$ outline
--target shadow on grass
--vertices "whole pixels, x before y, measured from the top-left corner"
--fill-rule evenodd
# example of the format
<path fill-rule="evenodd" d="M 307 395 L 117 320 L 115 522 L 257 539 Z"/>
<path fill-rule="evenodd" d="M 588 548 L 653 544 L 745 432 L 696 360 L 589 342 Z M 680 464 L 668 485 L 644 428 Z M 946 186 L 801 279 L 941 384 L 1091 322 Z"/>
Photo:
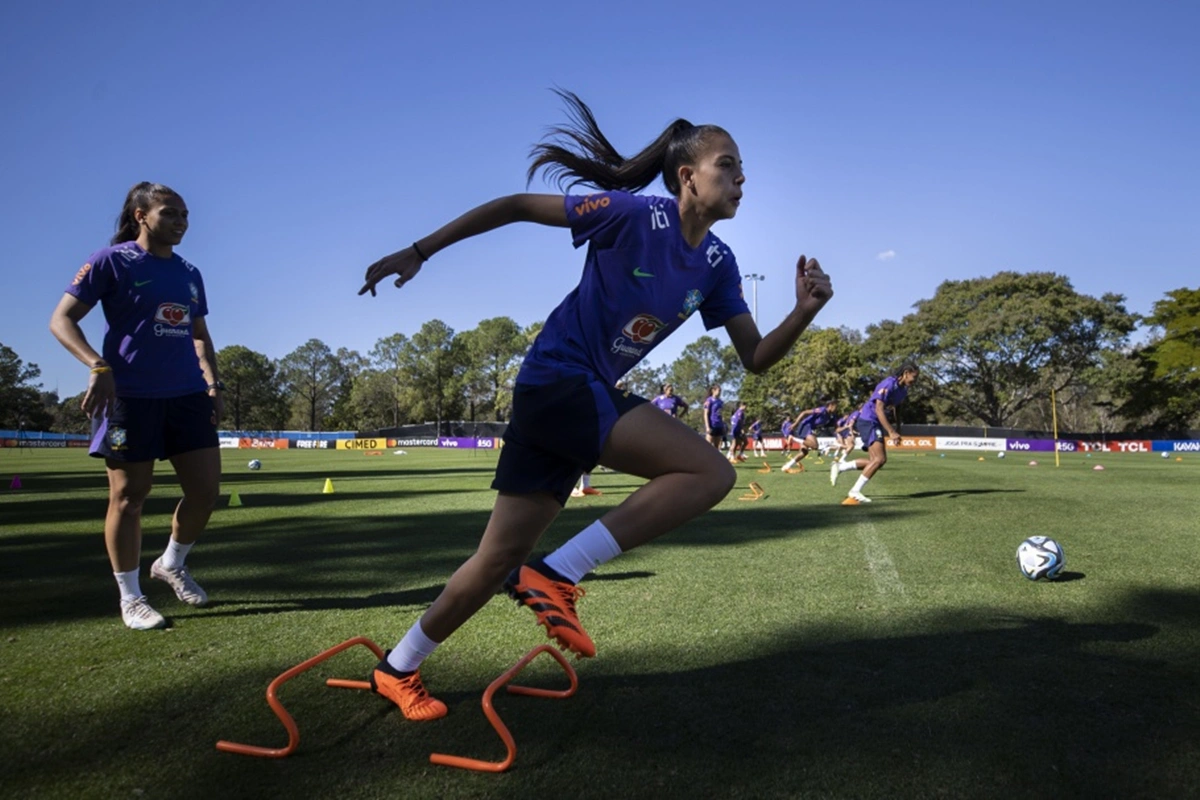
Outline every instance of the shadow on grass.
<path fill-rule="evenodd" d="M 504 749 L 482 719 L 478 696 L 490 678 L 475 675 L 476 691 L 437 692 L 438 678 L 471 666 L 432 659 L 425 681 L 452 706 L 448 719 L 420 724 L 403 721 L 377 697 L 322 688 L 317 679 L 297 679 L 286 700 L 303 734 L 298 752 L 282 762 L 218 753 L 212 745 L 220 737 L 278 747 L 287 739 L 260 699 L 265 671 L 221 672 L 219 663 L 182 673 L 171 686 L 68 718 L 41 720 L 42 731 L 71 731 L 70 736 L 19 738 L 5 768 L 5 784 L 14 795 L 65 794 L 72 785 L 87 794 L 193 797 L 376 797 L 541 796 L 569 774 L 572 797 L 1085 797 L 1187 797 L 1200 785 L 1195 739 L 1200 713 L 1193 701 L 1200 659 L 1194 642 L 1166 652 L 1150 645 L 1161 629 L 1148 621 L 1069 622 L 1058 618 L 1006 619 L 982 610 L 927 621 L 921 634 L 842 639 L 833 631 L 808 636 L 780 631 L 778 649 L 766 656 L 691 669 L 672 668 L 671 654 L 642 651 L 579 663 L 580 691 L 563 702 L 497 695 L 497 708 L 519 744 L 516 765 L 505 775 L 485 775 L 428 766 L 430 751 L 500 759 Z M 1200 593 L 1161 593 L 1128 599 L 1131 608 L 1200 609 Z M 562 676 L 552 669 L 522 682 L 557 688 Z M 36 708 L 10 714 L 10 725 L 27 725 Z M 351 678 L 356 668 L 342 662 L 326 673 Z"/>
<path fill-rule="evenodd" d="M 476 549 L 491 509 L 367 516 L 352 514 L 363 494 L 348 495 L 347 517 L 305 515 L 302 502 L 289 507 L 289 513 L 229 525 L 227 518 L 214 522 L 187 559 L 194 575 L 212 598 L 214 610 L 185 613 L 243 615 L 310 610 L 357 609 L 429 602 L 456 568 Z M 0 538 L 0 626 L 14 627 L 66 619 L 84 619 L 115 615 L 118 597 L 97 519 L 97 534 L 22 534 Z M 706 513 L 663 538 L 676 546 L 731 546 L 759 540 L 807 536 L 843 525 L 848 517 L 840 506 L 793 508 L 759 506 L 752 523 L 733 505 Z M 179 610 L 168 587 L 148 578 L 148 566 L 166 544 L 165 530 L 144 537 L 141 588 L 161 612 L 169 616 Z M 595 520 L 596 510 L 580 506 L 567 508 L 537 545 L 538 552 L 548 552 Z M 873 521 L 896 519 L 920 513 L 893 508 L 868 511 Z M 222 600 L 260 607 L 233 611 L 219 607 Z"/>

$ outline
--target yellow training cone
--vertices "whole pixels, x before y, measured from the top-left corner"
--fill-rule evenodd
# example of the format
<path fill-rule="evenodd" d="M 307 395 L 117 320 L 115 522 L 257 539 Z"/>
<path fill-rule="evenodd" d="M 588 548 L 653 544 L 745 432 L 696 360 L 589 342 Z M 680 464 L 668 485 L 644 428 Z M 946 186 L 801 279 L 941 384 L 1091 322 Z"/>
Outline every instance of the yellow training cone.
<path fill-rule="evenodd" d="M 325 494 L 331 494 L 335 492 L 335 490 L 331 479 L 327 478 L 324 485 L 323 492 Z"/>
<path fill-rule="evenodd" d="M 243 504 L 239 496 L 237 491 L 233 491 L 230 496 L 228 506 L 232 508 L 235 507 L 241 507 Z"/>

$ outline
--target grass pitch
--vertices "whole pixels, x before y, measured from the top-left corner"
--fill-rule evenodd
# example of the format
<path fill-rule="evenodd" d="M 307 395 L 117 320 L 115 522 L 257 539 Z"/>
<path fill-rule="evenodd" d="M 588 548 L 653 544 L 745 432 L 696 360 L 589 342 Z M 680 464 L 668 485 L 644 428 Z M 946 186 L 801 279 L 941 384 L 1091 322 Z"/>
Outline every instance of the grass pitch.
<path fill-rule="evenodd" d="M 328 451 L 224 451 L 224 497 L 188 563 L 213 600 L 207 609 L 187 609 L 146 573 L 165 542 L 178 489 L 167 464 L 146 507 L 142 589 L 173 624 L 169 631 L 136 633 L 123 628 L 100 530 L 107 497 L 102 466 L 79 451 L 0 451 L 0 781 L 7 796 L 63 798 L 405 797 L 830 797 L 1029 796 L 1186 797 L 1200 793 L 1200 549 L 1196 544 L 1200 458 L 1064 454 L 1062 466 L 970 454 L 898 454 L 868 486 L 871 506 L 838 506 L 856 472 L 830 487 L 826 468 L 810 457 L 806 474 L 758 473 L 761 460 L 739 466 L 739 486 L 718 508 L 650 545 L 624 555 L 585 580 L 581 615 L 600 651 L 596 659 L 577 663 L 580 691 L 568 701 L 497 696 L 496 706 L 518 742 L 516 764 L 507 774 L 487 775 L 431 766 L 431 751 L 500 760 L 505 752 L 478 707 L 486 685 L 545 637 L 530 613 L 499 596 L 438 650 L 422 670 L 428 686 L 451 707 L 447 719 L 409 723 L 378 697 L 324 687 L 325 677 L 364 679 L 374 661 L 363 647 L 347 651 L 284 686 L 280 698 L 299 724 L 300 749 L 282 761 L 218 753 L 219 738 L 281 748 L 287 736 L 263 699 L 266 686 L 279 672 L 355 635 L 392 647 L 477 543 L 494 497 L 489 487 L 496 453 L 411 450 L 404 456 Z M 628 475 L 596 473 L 603 496 L 572 501 L 542 542 L 550 550 L 642 484 Z M 1065 580 L 1031 584 L 1016 570 L 1015 548 L 1033 533 L 1054 536 L 1067 552 Z M 558 688 L 566 681 L 545 655 L 524 672 L 521 683 Z M 768 493 L 759 503 L 737 500 L 752 479 Z M 257 473 L 244 466 L 255 455 L 265 464 Z M 235 489 L 244 505 L 225 507 Z"/>

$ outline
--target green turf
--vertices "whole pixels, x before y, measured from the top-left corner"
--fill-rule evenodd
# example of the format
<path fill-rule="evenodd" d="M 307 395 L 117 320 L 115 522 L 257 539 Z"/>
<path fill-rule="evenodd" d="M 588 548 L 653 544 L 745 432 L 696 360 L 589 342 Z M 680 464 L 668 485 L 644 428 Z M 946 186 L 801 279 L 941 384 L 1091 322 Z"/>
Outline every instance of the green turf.
<path fill-rule="evenodd" d="M 445 720 L 410 724 L 376 696 L 324 687 L 325 677 L 364 679 L 374 660 L 363 647 L 349 651 L 287 684 L 280 695 L 302 731 L 298 752 L 284 760 L 264 760 L 217 752 L 218 738 L 281 747 L 287 737 L 264 701 L 265 686 L 281 671 L 355 635 L 392 646 L 476 544 L 491 505 L 495 453 L 412 451 L 404 456 L 322 451 L 224 451 L 225 498 L 188 563 L 213 599 L 208 609 L 188 610 L 144 573 L 163 545 L 178 489 L 168 469 L 146 506 L 143 587 L 174 627 L 141 634 L 123 629 L 100 532 L 106 497 L 102 467 L 79 451 L 0 451 L 0 785 L 5 796 L 65 798 L 450 797 L 838 797 L 1193 796 L 1200 792 L 1200 550 L 1196 543 L 1200 459 L 1131 455 L 1040 457 L 1041 467 L 1027 467 L 1028 456 L 898 454 L 868 487 L 872 506 L 840 507 L 853 473 L 833 489 L 822 464 L 801 475 L 757 474 L 758 460 L 739 466 L 739 488 L 717 508 L 667 537 L 611 562 L 586 581 L 581 611 L 600 656 L 578 664 L 580 692 L 568 701 L 498 696 L 496 705 L 519 744 L 515 767 L 504 775 L 476 774 L 429 765 L 431 751 L 500 759 L 505 754 L 478 705 L 484 687 L 544 637 L 529 613 L 498 597 L 441 648 L 423 670 L 428 685 L 451 706 Z M 552 548 L 641 485 L 629 475 L 596 474 L 603 496 L 574 501 L 542 542 Z M 1066 581 L 1031 584 L 1015 568 L 1015 546 L 1033 533 L 1054 535 L 1067 551 Z M 545 655 L 526 671 L 527 682 L 549 688 L 566 684 Z M 754 479 L 768 492 L 760 503 L 736 499 Z M 258 473 L 244 467 L 256 454 L 265 465 Z M 225 508 L 232 489 L 245 505 Z M 6 489 L 18 473 L 25 488 Z"/>

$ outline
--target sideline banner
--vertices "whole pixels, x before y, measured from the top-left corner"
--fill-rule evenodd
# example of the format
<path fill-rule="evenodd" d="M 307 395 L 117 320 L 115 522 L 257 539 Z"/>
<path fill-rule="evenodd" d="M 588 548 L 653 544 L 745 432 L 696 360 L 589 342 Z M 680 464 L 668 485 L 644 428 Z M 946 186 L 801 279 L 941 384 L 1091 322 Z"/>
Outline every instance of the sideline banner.
<path fill-rule="evenodd" d="M 495 449 L 500 446 L 497 438 L 486 437 L 482 438 L 472 437 L 441 437 L 437 439 L 437 447 L 444 448 L 483 449 Z"/>
<path fill-rule="evenodd" d="M 1156 452 L 1160 451 L 1165 452 L 1189 452 L 1200 453 L 1200 440 L 1164 440 L 1152 442 L 1152 450 Z"/>
<path fill-rule="evenodd" d="M 938 436 L 934 437 L 936 449 L 943 450 L 1006 450 L 1007 439 L 984 437 L 948 437 Z"/>
<path fill-rule="evenodd" d="M 240 439 L 237 437 L 219 437 L 219 448 L 224 449 L 235 449 L 240 447 Z"/>
<path fill-rule="evenodd" d="M 288 439 L 288 445 L 290 449 L 335 449 L 335 440 L 293 439 Z"/>
<path fill-rule="evenodd" d="M 1147 453 L 1151 452 L 1151 442 L 1147 440 L 1124 440 L 1120 441 L 1107 441 L 1103 442 L 1087 441 L 1077 441 L 1077 446 L 1080 452 L 1100 452 Z"/>
<path fill-rule="evenodd" d="M 1007 441 L 1007 450 L 1012 451 L 1054 452 L 1054 440 L 1011 439 Z"/>
<path fill-rule="evenodd" d="M 437 437 L 417 437 L 415 438 L 403 438 L 395 439 L 391 438 L 387 439 L 387 447 L 436 447 L 438 443 Z"/>
<path fill-rule="evenodd" d="M 924 437 L 911 437 L 902 435 L 897 449 L 902 450 L 932 450 L 936 449 L 935 437 L 930 436 Z"/>
<path fill-rule="evenodd" d="M 336 440 L 336 449 L 359 450 L 381 450 L 388 446 L 388 440 L 385 438 L 368 438 L 364 439 Z"/>
<path fill-rule="evenodd" d="M 254 437 L 243 437 L 239 439 L 239 448 L 244 449 L 288 449 L 288 439 L 259 438 Z"/>

